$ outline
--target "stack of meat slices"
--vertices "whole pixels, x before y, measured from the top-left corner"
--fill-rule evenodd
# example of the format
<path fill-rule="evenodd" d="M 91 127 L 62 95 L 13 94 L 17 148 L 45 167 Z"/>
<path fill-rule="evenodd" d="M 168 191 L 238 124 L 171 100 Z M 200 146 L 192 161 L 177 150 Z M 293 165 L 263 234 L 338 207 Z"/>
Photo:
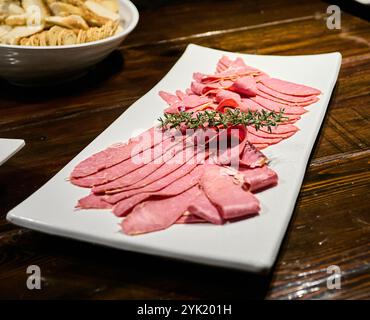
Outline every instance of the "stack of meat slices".
<path fill-rule="evenodd" d="M 255 68 L 246 65 L 241 58 L 237 58 L 233 61 L 225 56 L 219 60 L 215 73 L 211 75 L 194 73 L 190 88 L 186 89 L 185 93 L 179 90 L 174 94 L 161 91 L 160 96 L 166 101 L 169 106 L 164 112 L 169 113 L 177 113 L 181 111 L 196 112 L 207 110 L 222 110 L 226 107 L 231 108 L 238 108 L 244 112 L 265 110 L 278 112 L 284 108 L 284 114 L 288 119 L 284 124 L 274 128 L 271 132 L 263 128 L 257 131 L 254 127 L 248 127 L 249 135 L 248 140 L 260 150 L 277 143 L 293 135 L 298 129 L 294 124 L 308 110 L 304 108 L 320 100 L 318 96 L 321 92 L 314 88 L 270 77 L 265 73 Z"/>
<path fill-rule="evenodd" d="M 90 157 L 77 165 L 71 175 L 70 180 L 73 184 L 91 189 L 90 195 L 80 199 L 77 206 L 83 209 L 99 208 L 110 209 L 119 217 L 125 217 L 122 223 L 122 229 L 127 234 L 139 234 L 164 229 L 176 223 L 184 223 L 207 222 L 215 224 L 222 224 L 228 221 L 259 214 L 259 202 L 253 193 L 277 185 L 277 174 L 267 167 L 267 158 L 244 138 L 238 145 L 237 156 L 240 161 L 238 169 L 224 164 L 231 164 L 231 158 L 223 158 L 223 165 L 218 161 L 220 154 L 209 148 L 211 139 L 220 140 L 223 131 L 218 131 L 203 145 L 196 145 L 193 141 L 199 141 L 204 132 L 200 128 L 191 135 L 177 131 L 163 131 L 157 128 L 152 128 L 127 143 L 113 146 Z"/>
<path fill-rule="evenodd" d="M 84 209 L 110 209 L 117 217 L 123 217 L 122 224 L 123 232 L 130 235 L 145 233 L 164 229 L 176 223 L 203 223 L 222 224 L 226 222 L 257 215 L 261 209 L 255 193 L 274 186 L 278 183 L 277 174 L 267 166 L 267 158 L 260 150 L 292 136 L 298 129 L 294 124 L 307 111 L 305 107 L 317 101 L 320 91 L 309 87 L 269 77 L 266 73 L 246 65 L 240 57 L 232 61 L 224 56 L 218 63 L 215 74 L 209 75 L 195 73 L 193 82 L 186 92 L 178 91 L 174 94 L 161 91 L 160 95 L 169 105 L 165 113 L 177 113 L 181 111 L 196 113 L 211 109 L 222 112 L 226 108 L 238 108 L 243 112 L 264 110 L 279 112 L 282 108 L 288 120 L 271 130 L 264 128 L 256 130 L 253 126 L 238 128 L 243 134 L 239 136 L 237 146 L 231 146 L 224 152 L 220 152 L 218 142 L 216 151 L 210 148 L 211 141 L 222 141 L 222 129 L 205 134 L 203 129 L 198 129 L 190 135 L 178 130 L 164 130 L 154 127 L 123 144 L 114 145 L 88 158 L 77 165 L 71 174 L 70 181 L 75 185 L 91 189 L 91 194 L 79 200 L 77 207 Z M 207 141 L 203 145 L 197 141 Z M 207 135 L 207 140 L 203 139 Z"/>

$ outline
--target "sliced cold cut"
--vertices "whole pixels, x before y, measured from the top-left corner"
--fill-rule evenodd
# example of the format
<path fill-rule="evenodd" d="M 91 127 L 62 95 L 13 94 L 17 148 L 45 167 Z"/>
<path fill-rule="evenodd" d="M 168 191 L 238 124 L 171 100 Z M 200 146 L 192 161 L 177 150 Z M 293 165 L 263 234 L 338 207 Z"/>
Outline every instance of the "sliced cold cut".
<path fill-rule="evenodd" d="M 160 200 L 150 200 L 142 203 L 134 208 L 132 212 L 124 219 L 121 225 L 123 232 L 130 235 L 134 235 L 166 229 L 175 223 L 183 214 L 196 196 L 199 189 L 197 185 L 178 195 Z"/>
<path fill-rule="evenodd" d="M 200 180 L 201 187 L 212 204 L 216 206 L 223 218 L 227 220 L 258 214 L 260 209 L 258 200 L 252 193 L 244 189 L 242 183 L 240 183 L 227 173 L 225 169 L 219 166 L 210 166 L 204 173 Z"/>
<path fill-rule="evenodd" d="M 123 200 L 117 203 L 113 210 L 114 214 L 118 216 L 123 216 L 129 212 L 138 204 L 152 196 L 160 197 L 164 197 L 173 196 L 181 193 L 193 186 L 197 184 L 204 171 L 205 167 L 204 165 L 199 165 L 192 171 L 186 175 L 169 184 L 163 188 L 157 191 L 146 192 L 137 194 Z"/>
<path fill-rule="evenodd" d="M 285 94 L 296 96 L 305 96 L 318 95 L 322 92 L 321 91 L 311 87 L 286 81 L 274 78 L 263 78 L 261 81 L 264 85 L 274 90 L 282 93 Z"/>

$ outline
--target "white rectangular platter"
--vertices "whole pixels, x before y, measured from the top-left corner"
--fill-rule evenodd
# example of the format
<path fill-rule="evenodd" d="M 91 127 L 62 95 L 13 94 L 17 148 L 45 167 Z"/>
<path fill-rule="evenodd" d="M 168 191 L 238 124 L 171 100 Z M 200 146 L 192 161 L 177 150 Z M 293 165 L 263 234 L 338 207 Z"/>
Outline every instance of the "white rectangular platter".
<path fill-rule="evenodd" d="M 167 75 L 150 91 L 137 101 L 97 138 L 55 176 L 34 194 L 8 213 L 7 219 L 15 224 L 44 232 L 127 250 L 181 259 L 201 263 L 257 272 L 266 272 L 273 266 L 282 240 L 291 217 L 304 175 L 308 160 L 327 108 L 330 97 L 337 78 L 341 63 L 341 53 L 303 56 L 263 56 L 231 53 L 202 47 L 190 44 L 182 56 Z M 218 59 L 225 54 L 232 58 L 239 56 L 243 58 L 247 64 L 267 72 L 270 76 L 315 87 L 322 91 L 320 101 L 308 107 L 309 111 L 296 124 L 301 130 L 291 138 L 264 150 L 271 161 L 270 165 L 279 175 L 279 186 L 257 194 L 262 206 L 261 214 L 256 217 L 220 226 L 207 224 L 175 225 L 166 230 L 137 236 L 127 236 L 120 232 L 119 219 L 108 211 L 100 210 L 78 211 L 74 209 L 78 199 L 88 194 L 89 190 L 74 186 L 66 180 L 74 167 L 82 160 L 114 143 L 125 141 L 153 125 L 162 113 L 165 105 L 158 95 L 158 90 L 163 90 L 173 92 L 177 89 L 186 89 L 192 80 L 192 72 L 213 73 Z"/>
<path fill-rule="evenodd" d="M 21 149 L 22 149 L 25 144 L 24 140 L 20 139 L 8 139 L 0 138 L 0 166 L 4 163 L 9 159 Z"/>

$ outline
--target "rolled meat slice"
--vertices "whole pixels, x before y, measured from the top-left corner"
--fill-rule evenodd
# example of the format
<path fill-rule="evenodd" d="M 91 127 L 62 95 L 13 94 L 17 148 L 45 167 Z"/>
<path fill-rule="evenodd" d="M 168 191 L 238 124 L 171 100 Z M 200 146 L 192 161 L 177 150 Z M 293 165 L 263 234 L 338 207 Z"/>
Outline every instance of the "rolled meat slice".
<path fill-rule="evenodd" d="M 278 184 L 278 176 L 275 171 L 274 171 L 265 165 L 265 166 L 258 168 L 251 169 L 249 168 L 245 168 L 238 171 L 244 176 L 244 180 L 250 187 L 250 191 L 254 193 L 260 191 L 261 191 L 274 186 Z"/>

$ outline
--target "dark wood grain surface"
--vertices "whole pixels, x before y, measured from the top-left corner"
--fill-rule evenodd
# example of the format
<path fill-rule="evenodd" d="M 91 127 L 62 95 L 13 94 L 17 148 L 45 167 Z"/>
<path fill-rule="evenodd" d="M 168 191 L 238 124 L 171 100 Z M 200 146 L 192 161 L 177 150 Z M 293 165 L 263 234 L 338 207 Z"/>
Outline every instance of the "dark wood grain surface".
<path fill-rule="evenodd" d="M 237 1 L 232 0 L 184 1 L 157 1 L 135 1 L 140 10 L 141 18 L 138 27 L 125 41 L 120 48 L 78 81 L 58 87 L 32 89 L 18 88 L 0 81 L 0 138 L 25 138 L 26 147 L 0 168 L 0 298 L 25 299 L 67 298 L 108 299 L 199 299 L 203 298 L 330 299 L 370 299 L 370 238 L 369 173 L 370 37 L 370 24 L 354 12 L 342 11 L 341 30 L 328 30 L 325 19 L 328 2 L 314 1 L 279 0 Z M 38 233 L 9 224 L 5 219 L 6 213 L 40 187 L 66 164 L 129 106 L 162 78 L 169 70 L 190 42 L 225 50 L 248 53 L 286 55 L 312 54 L 339 51 L 344 57 L 337 85 L 331 99 L 327 114 L 313 151 L 294 213 L 275 266 L 270 274 L 265 276 L 208 267 L 110 249 Z M 40 265 L 42 272 L 42 290 L 29 291 L 26 287 L 26 267 L 32 264 Z M 327 268 L 330 264 L 340 266 L 342 273 L 341 290 L 327 290 Z"/>

